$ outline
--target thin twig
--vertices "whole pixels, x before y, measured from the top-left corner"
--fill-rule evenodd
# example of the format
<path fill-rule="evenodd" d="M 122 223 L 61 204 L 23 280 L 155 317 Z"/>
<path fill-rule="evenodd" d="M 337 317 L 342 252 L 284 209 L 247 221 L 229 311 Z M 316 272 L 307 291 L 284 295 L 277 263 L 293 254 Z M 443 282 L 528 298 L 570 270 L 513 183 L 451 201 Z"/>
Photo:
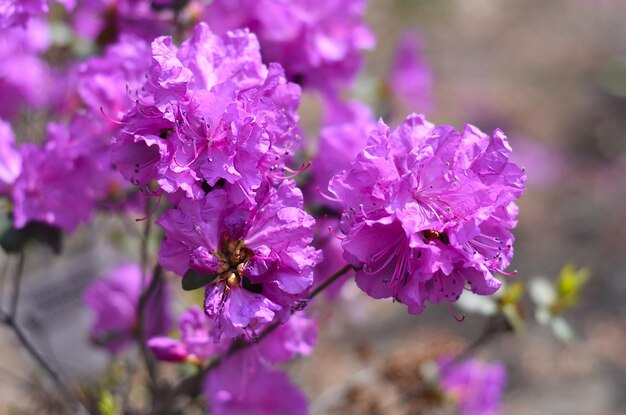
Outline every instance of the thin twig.
<path fill-rule="evenodd" d="M 143 291 L 139 300 L 137 316 L 137 337 L 142 355 L 147 369 L 151 384 L 153 395 L 157 392 L 158 383 L 158 367 L 154 358 L 154 357 L 147 346 L 147 336 L 145 324 L 146 306 L 152 294 L 157 291 L 162 282 L 162 277 L 163 271 L 160 265 L 158 264 L 153 268 L 152 277 L 149 287 Z"/>
<path fill-rule="evenodd" d="M 0 310 L 0 318 L 15 334 L 21 344 L 31 356 L 48 375 L 63 394 L 69 402 L 73 402 L 77 409 L 82 413 L 88 413 L 88 411 L 85 407 L 74 395 L 64 383 L 54 368 L 45 360 L 43 356 L 30 342 L 21 326 L 14 320 L 12 316 Z"/>
<path fill-rule="evenodd" d="M 458 362 L 464 359 L 475 352 L 474 351 L 484 344 L 492 340 L 497 335 L 503 333 L 512 331 L 512 327 L 506 318 L 506 316 L 501 313 L 491 316 L 486 322 L 483 330 L 480 336 L 471 343 L 462 351 L 455 356 L 452 362 Z"/>
<path fill-rule="evenodd" d="M 146 343 L 145 316 L 145 307 L 150 295 L 156 288 L 160 282 L 161 278 L 162 270 L 158 264 L 153 270 L 152 277 L 149 287 L 146 288 L 146 277 L 149 259 L 149 246 L 152 223 L 149 213 L 151 209 L 151 198 L 146 198 L 146 219 L 140 243 L 140 259 L 141 281 L 141 288 L 137 311 L 137 329 L 136 336 L 149 378 L 153 404 L 157 391 L 158 369 L 154 358 L 148 349 Z"/>
<path fill-rule="evenodd" d="M 198 394 L 203 377 L 222 362 L 225 357 L 229 357 L 240 351 L 257 344 L 278 328 L 281 324 L 278 320 L 270 325 L 259 335 L 252 341 L 244 342 L 235 342 L 231 346 L 224 354 L 210 361 L 208 365 L 200 369 L 196 374 L 184 379 L 169 393 L 165 396 L 160 405 L 158 405 L 152 413 L 152 415 L 162 415 L 168 412 L 178 396 L 185 395 L 194 396 Z M 329 277 L 317 287 L 311 291 L 306 301 L 301 302 L 305 306 L 331 284 L 355 267 L 348 264 L 333 274 Z"/>
<path fill-rule="evenodd" d="M 329 277 L 317 287 L 313 290 L 311 292 L 309 296 L 309 300 L 310 300 L 317 296 L 321 292 L 333 283 L 342 276 L 352 269 L 353 269 L 353 265 L 347 264 L 342 268 L 338 271 Z"/>
<path fill-rule="evenodd" d="M 140 252 L 140 258 L 141 278 L 142 296 L 145 285 L 145 275 L 147 271 L 149 241 L 151 229 L 151 222 L 150 218 L 146 218 L 145 224 L 143 232 L 141 237 Z M 146 212 L 150 212 L 150 199 L 148 198 L 146 202 Z"/>
<path fill-rule="evenodd" d="M 129 413 L 129 394 L 132 374 L 137 370 L 136 366 L 131 360 L 125 360 L 124 363 L 124 373 L 123 378 L 117 388 L 116 395 L 120 397 L 120 408 L 123 414 Z"/>
<path fill-rule="evenodd" d="M 55 369 L 46 360 L 42 354 L 29 340 L 25 332 L 17 322 L 16 318 L 19 299 L 21 282 L 25 260 L 25 253 L 19 253 L 18 262 L 13 281 L 13 292 L 10 306 L 10 310 L 9 314 L 0 308 L 0 320 L 12 330 L 22 345 L 31 356 L 48 375 L 52 380 L 68 401 L 73 402 L 79 412 L 84 413 L 88 413 L 87 409 L 65 384 Z"/>
<path fill-rule="evenodd" d="M 17 315 L 17 310 L 19 299 L 20 292 L 21 280 L 23 273 L 25 258 L 24 253 L 20 252 L 18 259 L 18 263 L 14 278 L 13 287 L 13 292 L 10 315 L 14 321 Z"/>
<path fill-rule="evenodd" d="M 9 263 L 10 263 L 8 254 L 7 256 L 6 254 L 6 259 L 3 264 L 2 269 L 0 272 L 0 307 L 2 307 L 2 305 L 4 297 L 4 288 L 7 272 L 8 274 Z"/>

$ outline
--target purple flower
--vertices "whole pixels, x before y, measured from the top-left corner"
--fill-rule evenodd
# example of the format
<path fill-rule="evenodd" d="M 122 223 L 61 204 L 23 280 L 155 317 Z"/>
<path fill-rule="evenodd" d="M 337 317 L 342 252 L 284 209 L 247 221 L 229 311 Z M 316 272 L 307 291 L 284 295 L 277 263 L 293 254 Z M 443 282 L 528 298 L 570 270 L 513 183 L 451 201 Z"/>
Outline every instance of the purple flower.
<path fill-rule="evenodd" d="M 166 212 L 157 222 L 164 229 L 166 238 L 159 252 L 160 262 L 165 268 L 182 275 L 189 269 L 205 274 L 218 274 L 214 282 L 206 287 L 205 312 L 215 320 L 219 332 L 224 331 L 230 338 L 255 330 L 278 317 L 284 321 L 289 317 L 292 307 L 313 282 L 313 268 L 318 260 L 318 252 L 310 246 L 313 236 L 314 219 L 302 210 L 302 194 L 291 181 L 285 181 L 276 188 L 264 184 L 258 191 L 253 202 L 238 186 L 225 185 L 223 189 L 213 189 L 206 198 L 200 200 L 182 199 L 175 208 Z"/>
<path fill-rule="evenodd" d="M 372 48 L 375 42 L 373 34 L 364 23 L 365 0 L 326 0 L 314 2 L 303 0 L 286 1 L 278 0 L 218 0 L 211 3 L 205 10 L 205 19 L 213 29 L 221 33 L 237 28 L 249 27 L 259 38 L 265 59 L 270 62 L 278 62 L 284 67 L 289 78 L 306 86 L 311 86 L 322 89 L 333 89 L 351 82 L 362 63 L 361 51 Z"/>
<path fill-rule="evenodd" d="M 104 55 L 92 57 L 79 65 L 77 72 L 78 83 L 77 88 L 78 93 L 87 108 L 100 116 L 100 107 L 112 117 L 121 118 L 132 106 L 138 90 L 144 81 L 150 65 L 151 53 L 150 46 L 144 41 L 131 36 L 123 36 L 119 42 L 108 46 Z"/>
<path fill-rule="evenodd" d="M 221 37 L 213 35 L 204 23 L 196 27 L 193 37 L 176 49 L 169 37 L 158 38 L 152 44 L 152 63 L 145 83 L 137 95 L 137 103 L 124 119 L 124 128 L 114 139 L 113 160 L 124 176 L 134 184 L 142 186 L 155 179 L 166 193 L 173 193 L 181 189 L 190 198 L 204 198 L 203 185 L 213 186 L 221 179 L 237 184 L 247 191 L 255 190 L 264 179 L 279 181 L 285 178 L 284 167 L 290 160 L 299 143 L 298 117 L 296 113 L 300 97 L 300 87 L 286 82 L 281 67 L 273 64 L 267 67 L 262 64 L 258 43 L 255 36 L 244 30 L 230 32 Z"/>
<path fill-rule="evenodd" d="M 31 17 L 37 15 L 47 13 L 49 9 L 48 8 L 47 0 L 4 0 L 0 5 L 0 28 L 4 29 L 14 26 L 20 26 L 24 27 Z"/>
<path fill-rule="evenodd" d="M 236 354 L 222 362 L 210 372 L 205 381 L 203 391 L 211 412 L 216 415 L 274 415 L 278 414 L 303 415 L 308 414 L 306 398 L 289 380 L 285 373 L 270 369 L 251 349 Z"/>
<path fill-rule="evenodd" d="M 69 17 L 71 23 L 78 35 L 86 39 L 96 41 L 102 44 L 117 41 L 125 35 L 132 35 L 148 41 L 170 31 L 171 24 L 174 20 L 174 11 L 166 7 L 162 7 L 158 10 L 153 6 L 154 0 L 82 0 L 77 2 Z M 65 0 L 65 4 L 72 3 L 72 0 Z"/>
<path fill-rule="evenodd" d="M 0 30 L 0 77 L 0 117 L 11 120 L 25 107 L 42 108 L 50 102 L 53 94 L 50 68 L 39 56 L 49 45 L 48 27 L 42 22 L 37 20 L 31 20 L 26 28 L 16 27 Z"/>
<path fill-rule="evenodd" d="M 101 200 L 108 192 L 112 182 L 116 180 L 110 169 L 108 146 L 101 139 L 104 133 L 97 131 L 102 125 L 87 116 L 83 117 L 76 116 L 69 126 L 54 124 L 48 125 L 48 136 L 43 146 L 27 143 L 20 147 L 21 159 L 29 161 L 22 164 L 22 169 L 14 184 L 12 194 L 14 209 L 14 226 L 21 228 L 31 221 L 39 221 L 61 228 L 70 233 L 74 231 L 80 222 L 85 222 L 89 220 L 97 201 Z M 68 200 L 72 200 L 71 210 L 68 207 Z"/>
<path fill-rule="evenodd" d="M 446 358 L 439 363 L 441 375 L 440 386 L 446 394 L 456 401 L 460 415 L 497 415 L 501 413 L 500 405 L 507 378 L 506 368 L 500 363 L 487 364 L 475 359 L 469 359 L 458 363 Z"/>
<path fill-rule="evenodd" d="M 532 188 L 546 188 L 557 183 L 566 175 L 568 167 L 566 156 L 561 150 L 544 145 L 538 142 L 516 137 L 514 141 L 516 150 L 512 157 L 517 163 L 525 168 L 529 178 L 529 186 Z"/>
<path fill-rule="evenodd" d="M 348 263 L 343 256 L 343 250 L 341 242 L 335 234 L 340 233 L 339 220 L 334 218 L 317 219 L 317 226 L 315 238 L 313 243 L 315 247 L 321 250 L 323 258 L 314 270 L 314 287 L 318 286 L 340 269 Z M 335 281 L 324 290 L 324 296 L 330 300 L 335 300 L 339 297 L 342 287 L 349 279 L 354 277 L 354 272 L 347 272 L 346 274 Z"/>
<path fill-rule="evenodd" d="M 312 162 L 311 170 L 312 178 L 310 185 L 312 189 L 311 194 L 317 202 L 333 209 L 340 209 L 341 204 L 323 195 L 327 190 L 330 179 L 336 174 L 349 167 L 351 161 L 366 144 L 369 132 L 375 129 L 376 125 L 370 109 L 365 105 L 357 101 L 346 103 L 339 101 L 335 96 L 326 96 L 324 100 L 324 124 L 320 132 L 318 143 L 317 155 Z"/>
<path fill-rule="evenodd" d="M 215 342 L 213 337 L 210 332 L 210 321 L 200 307 L 193 306 L 182 314 L 179 323 L 179 328 L 181 336 L 180 340 L 161 336 L 151 338 L 147 344 L 159 360 L 175 362 L 200 362 L 224 350 L 228 343 L 223 342 L 219 343 Z"/>
<path fill-rule="evenodd" d="M 104 346 L 112 353 L 117 353 L 132 343 L 137 331 L 137 318 L 139 301 L 142 291 L 142 278 L 140 268 L 135 264 L 128 263 L 118 266 L 105 278 L 94 281 L 86 290 L 84 296 L 86 304 L 95 314 L 96 318 L 90 330 L 90 338 L 97 344 Z M 145 333 L 146 337 L 156 336 L 167 332 L 171 326 L 170 307 L 170 295 L 166 285 L 162 284 L 156 290 L 152 292 L 145 306 Z M 144 285 L 146 289 L 150 284 L 150 277 L 146 275 Z"/>
<path fill-rule="evenodd" d="M 180 340 L 168 337 L 159 336 L 151 338 L 147 344 L 159 360 L 174 362 L 187 362 L 200 363 L 208 358 L 226 351 L 232 344 L 231 339 L 216 333 L 213 323 L 199 307 L 193 306 L 183 313 L 179 321 Z M 253 353 L 262 359 L 264 363 L 269 364 L 282 363 L 292 359 L 298 355 L 308 355 L 312 352 L 318 336 L 317 325 L 315 321 L 306 317 L 303 313 L 297 312 L 289 320 L 274 330 L 260 342 L 253 344 Z"/>
<path fill-rule="evenodd" d="M 93 194 L 89 183 L 97 180 L 94 169 L 88 159 L 77 150 L 67 128 L 60 125 L 51 124 L 48 128 L 48 139 L 42 147 L 31 144 L 24 144 L 20 149 L 23 160 L 28 160 L 22 167 L 21 173 L 15 182 L 13 190 L 14 214 L 14 225 L 19 228 L 24 227 L 29 221 L 41 221 L 73 233 L 79 222 L 89 220 L 93 207 Z M 68 209 L 68 200 L 72 200 L 72 208 Z"/>
<path fill-rule="evenodd" d="M 7 28 L 15 26 L 20 26 L 25 27 L 30 20 L 31 17 L 38 16 L 49 12 L 48 0 L 3 0 L 0 4 L 0 28 Z M 68 11 L 73 9 L 75 5 L 75 0 L 56 0 L 56 2 L 64 6 Z"/>
<path fill-rule="evenodd" d="M 286 362 L 292 359 L 298 355 L 305 356 L 311 354 L 318 338 L 318 329 L 316 321 L 307 317 L 303 312 L 297 312 L 292 315 L 288 322 L 284 323 L 258 343 L 257 349 L 253 352 L 260 354 L 261 357 L 272 364 Z"/>
<path fill-rule="evenodd" d="M 15 146 L 15 138 L 10 125 L 6 122 L 0 119 L 0 195 L 9 195 L 11 187 L 21 172 L 22 164 L 22 156 Z"/>
<path fill-rule="evenodd" d="M 422 55 L 422 44 L 421 37 L 416 32 L 407 32 L 400 39 L 397 44 L 391 67 L 389 72 L 388 81 L 389 85 L 394 96 L 398 98 L 404 105 L 415 111 L 426 112 L 431 112 L 433 105 L 433 77 L 430 68 Z"/>
<path fill-rule="evenodd" d="M 111 137 L 119 133 L 122 128 L 114 119 L 122 118 L 135 103 L 150 65 L 151 53 L 150 46 L 144 41 L 129 35 L 124 35 L 119 42 L 111 44 L 107 47 L 104 55 L 91 57 L 77 66 L 74 75 L 78 95 L 84 107 L 79 109 L 82 116 L 74 118 L 71 128 L 82 136 L 80 140 L 89 141 L 91 148 L 90 161 L 98 166 L 100 186 L 97 200 L 99 207 L 110 209 L 130 208 L 137 211 L 132 204 L 139 201 L 139 211 L 143 212 L 145 208 L 144 194 L 137 192 L 133 195 L 132 187 L 117 170 L 111 169 Z"/>
<path fill-rule="evenodd" d="M 373 298 L 392 297 L 408 305 L 409 313 L 422 313 L 426 302 L 457 301 L 465 287 L 479 294 L 493 294 L 501 284 L 492 274 L 496 272 L 503 273 L 512 258 L 513 237 L 509 230 L 516 225 L 517 209 L 513 202 L 521 196 L 526 178 L 522 170 L 509 161 L 511 150 L 503 133 L 497 129 L 490 138 L 469 124 L 460 133 L 450 126 L 434 126 L 418 115 L 411 115 L 393 133 L 381 122 L 377 131 L 371 134 L 368 147 L 359 153 L 350 168 L 332 179 L 330 189 L 345 204 L 341 227 L 346 236 L 342 243 L 345 258 L 354 265 L 363 268 L 356 274 L 356 283 Z"/>

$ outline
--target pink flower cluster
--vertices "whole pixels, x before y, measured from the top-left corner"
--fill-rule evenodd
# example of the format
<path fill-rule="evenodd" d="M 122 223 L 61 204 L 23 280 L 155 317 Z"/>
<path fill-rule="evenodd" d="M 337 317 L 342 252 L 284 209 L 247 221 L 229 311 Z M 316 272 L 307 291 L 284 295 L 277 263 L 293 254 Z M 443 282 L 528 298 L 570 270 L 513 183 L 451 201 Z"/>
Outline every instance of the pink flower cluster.
<path fill-rule="evenodd" d="M 501 401 L 507 380 L 507 370 L 501 363 L 493 363 L 489 364 L 476 359 L 469 359 L 458 362 L 446 357 L 439 362 L 440 374 L 439 385 L 443 392 L 456 403 L 459 415 L 497 415 L 501 413 Z"/>
<path fill-rule="evenodd" d="M 206 378 L 204 384 L 204 395 L 211 404 L 212 412 L 218 415 L 241 413 L 262 415 L 279 413 L 300 414 L 308 414 L 306 398 L 288 379 L 285 374 L 273 369 L 274 365 L 282 363 L 292 359 L 298 355 L 305 356 L 311 353 L 317 340 L 317 326 L 315 321 L 298 312 L 293 315 L 290 320 L 271 333 L 253 349 L 243 350 L 225 358 L 219 364 Z M 165 337 L 153 337 L 147 344 L 159 359 L 172 362 L 186 362 L 200 364 L 204 361 L 227 351 L 232 342 L 230 338 L 223 336 L 216 340 L 213 336 L 215 327 L 199 307 L 192 307 L 182 314 L 179 323 L 181 340 Z"/>
<path fill-rule="evenodd" d="M 303 85 L 325 90 L 332 89 L 349 84 L 354 78 L 362 63 L 362 51 L 373 48 L 376 39 L 363 21 L 365 6 L 365 0 L 324 0 L 320 1 L 300 0 L 215 0 L 204 11 L 204 18 L 217 32 L 225 32 L 235 28 L 248 27 L 257 35 L 262 47 L 264 58 L 270 62 L 281 62 L 289 78 Z"/>
<path fill-rule="evenodd" d="M 142 187 L 154 179 L 166 193 L 184 192 L 187 197 L 197 199 L 205 197 L 205 187 L 212 187 L 222 179 L 241 188 L 245 192 L 254 191 L 265 180 L 280 180 L 285 177 L 285 164 L 290 162 L 298 145 L 300 136 L 296 111 L 300 101 L 300 87 L 286 81 L 281 67 L 277 63 L 266 67 L 262 62 L 258 43 L 255 36 L 246 30 L 230 32 L 221 37 L 214 35 L 206 24 L 199 24 L 191 38 L 176 48 L 170 37 L 157 38 L 152 44 L 152 61 L 144 83 L 135 93 L 136 103 L 123 119 L 123 128 L 113 141 L 112 160 L 128 181 Z"/>
<path fill-rule="evenodd" d="M 490 137 L 469 124 L 460 132 L 449 126 L 435 126 L 418 115 L 411 115 L 393 133 L 382 121 L 370 136 L 368 146 L 359 153 L 348 169 L 331 179 L 330 189 L 344 205 L 341 226 L 346 236 L 342 243 L 346 259 L 357 268 L 356 283 L 373 298 L 392 298 L 407 305 L 410 313 L 422 313 L 426 303 L 452 302 L 457 300 L 465 288 L 482 295 L 493 294 L 502 285 L 492 274 L 503 273 L 512 258 L 514 237 L 509 230 L 516 225 L 517 208 L 514 202 L 523 192 L 526 179 L 524 172 L 509 160 L 511 149 L 504 134 L 497 129 Z"/>
<path fill-rule="evenodd" d="M 92 218 L 98 208 L 120 213 L 140 202 L 142 212 L 152 203 L 145 219 L 159 225 L 159 253 L 143 252 L 143 262 L 158 261 L 156 270 L 178 275 L 184 289 L 203 288 L 205 301 L 181 314 L 178 338 L 168 337 L 170 293 L 167 283 L 128 263 L 88 287 L 84 299 L 96 316 L 89 337 L 112 353 L 149 338 L 147 346 L 159 360 L 207 366 L 210 358 L 219 363 L 204 378 L 203 390 L 212 414 L 306 414 L 306 398 L 275 366 L 301 355 L 310 354 L 317 339 L 317 324 L 301 310 L 325 287 L 328 298 L 339 298 L 342 285 L 354 277 L 358 286 L 373 298 L 392 298 L 407 305 L 410 313 L 421 314 L 426 303 L 455 302 L 465 289 L 488 296 L 501 286 L 493 274 L 504 273 L 512 259 L 517 200 L 525 189 L 525 173 L 510 160 L 511 148 L 501 130 L 488 136 L 469 124 L 460 131 L 446 125 L 437 126 L 414 114 L 392 130 L 362 102 L 342 100 L 342 89 L 351 85 L 374 38 L 364 21 L 365 0 L 216 0 L 211 2 L 158 0 L 103 0 L 46 2 L 9 0 L 0 5 L 0 195 L 10 201 L 7 216 L 16 232 L 39 222 L 71 233 Z M 432 76 L 420 54 L 418 38 L 410 35 L 400 45 L 385 88 L 409 106 L 430 107 Z M 304 149 L 299 112 L 302 88 L 316 90 L 324 112 L 319 133 Z M 45 18 L 51 7 L 60 8 L 48 19 L 68 32 L 69 40 L 53 38 Z M 455 391 L 462 382 L 450 374 L 443 382 Z"/>
<path fill-rule="evenodd" d="M 226 185 L 221 189 L 215 189 L 202 200 L 184 199 L 173 209 L 165 213 L 157 223 L 164 229 L 166 238 L 159 252 L 161 264 L 166 268 L 182 275 L 189 269 L 205 274 L 212 274 L 216 276 L 212 284 L 206 286 L 205 313 L 214 320 L 218 332 L 233 337 L 248 334 L 250 338 L 261 328 L 276 319 L 286 321 L 313 281 L 313 268 L 317 263 L 319 254 L 312 246 L 314 219 L 302 209 L 302 194 L 292 181 L 287 181 L 274 188 L 265 183 L 257 193 L 253 201 L 247 200 L 238 187 Z"/>

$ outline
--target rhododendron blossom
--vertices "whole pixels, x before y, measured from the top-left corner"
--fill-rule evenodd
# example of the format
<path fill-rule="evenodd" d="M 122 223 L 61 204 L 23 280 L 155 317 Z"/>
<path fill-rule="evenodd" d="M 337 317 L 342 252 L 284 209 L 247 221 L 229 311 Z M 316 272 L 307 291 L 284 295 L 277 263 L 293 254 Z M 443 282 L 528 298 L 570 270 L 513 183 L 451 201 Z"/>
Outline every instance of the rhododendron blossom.
<path fill-rule="evenodd" d="M 90 338 L 95 344 L 104 346 L 112 353 L 116 353 L 130 345 L 138 330 L 138 308 L 143 289 L 142 281 L 146 287 L 152 282 L 150 277 L 142 278 L 139 266 L 131 263 L 126 263 L 114 268 L 105 278 L 95 280 L 87 289 L 84 294 L 86 304 L 95 314 L 95 319 L 90 330 Z M 167 285 L 161 285 L 146 302 L 144 330 L 147 337 L 155 336 L 167 332 L 171 326 L 170 305 L 170 294 Z"/>
<path fill-rule="evenodd" d="M 183 361 L 200 363 L 208 357 L 213 356 L 226 349 L 227 344 L 216 342 L 210 332 L 210 321 L 201 308 L 197 306 L 193 306 L 184 312 L 179 319 L 179 328 L 181 336 L 180 340 L 168 337 L 160 336 L 151 338 L 147 344 L 158 359 L 166 361 L 177 362 L 183 362 Z"/>
<path fill-rule="evenodd" d="M 204 10 L 204 18 L 217 32 L 225 32 L 232 29 L 248 27 L 259 37 L 265 59 L 270 62 L 278 62 L 284 67 L 290 80 L 324 90 L 333 90 L 352 81 L 362 63 L 361 51 L 374 47 L 375 38 L 363 20 L 365 5 L 365 0 L 324 0 L 320 1 L 300 0 L 215 0 Z"/>
<path fill-rule="evenodd" d="M 12 121 L 20 111 L 26 108 L 32 108 L 41 109 L 53 102 L 56 95 L 52 76 L 53 74 L 49 66 L 41 56 L 50 45 L 50 37 L 48 25 L 41 21 L 34 19 L 28 23 L 27 28 L 15 27 L 0 29 L 0 91 L 0 117 Z"/>
<path fill-rule="evenodd" d="M 316 202 L 335 210 L 341 210 L 341 204 L 325 195 L 329 180 L 336 174 L 349 167 L 351 161 L 367 143 L 369 132 L 376 128 L 375 120 L 370 109 L 364 104 L 357 101 L 343 102 L 334 96 L 326 96 L 323 101 L 324 105 L 324 122 L 320 131 L 317 146 L 317 156 L 313 159 L 311 170 L 312 177 L 309 192 Z"/>
<path fill-rule="evenodd" d="M 502 364 L 496 363 L 488 364 L 475 359 L 470 359 L 460 362 L 456 362 L 449 358 L 439 361 L 440 375 L 441 377 L 439 383 L 442 390 L 455 401 L 458 407 L 459 415 L 497 415 L 501 413 L 501 400 L 507 380 L 506 368 Z"/>
<path fill-rule="evenodd" d="M 47 0 L 4 0 L 0 5 L 0 28 L 5 28 L 15 26 L 25 26 L 29 19 L 33 16 L 49 12 Z"/>
<path fill-rule="evenodd" d="M 253 202 L 248 200 L 238 187 L 227 185 L 222 189 L 214 189 L 202 200 L 182 199 L 175 208 L 166 212 L 157 222 L 164 229 L 166 238 L 159 252 L 160 262 L 165 268 L 182 275 L 190 269 L 200 273 L 216 275 L 214 281 L 206 287 L 205 312 L 215 320 L 218 331 L 232 337 L 253 332 L 263 325 L 278 318 L 284 321 L 289 317 L 292 308 L 301 298 L 313 281 L 313 268 L 318 260 L 318 253 L 312 246 L 314 218 L 302 210 L 302 194 L 292 181 L 285 181 L 276 188 L 271 187 L 266 182 L 259 190 Z"/>
<path fill-rule="evenodd" d="M 450 126 L 434 126 L 419 115 L 412 115 L 392 133 L 381 121 L 377 130 L 371 134 L 369 144 L 346 171 L 334 177 L 330 189 L 345 205 L 341 228 L 347 236 L 342 242 L 346 258 L 354 265 L 362 268 L 356 275 L 357 284 L 373 298 L 391 297 L 408 305 L 409 313 L 421 313 L 426 302 L 457 301 L 465 286 L 477 294 L 493 294 L 501 284 L 492 273 L 504 273 L 512 257 L 513 237 L 509 230 L 516 224 L 517 209 L 513 202 L 521 196 L 526 178 L 522 170 L 509 161 L 511 150 L 503 133 L 497 129 L 491 137 L 470 126 L 465 126 L 460 133 Z"/>
<path fill-rule="evenodd" d="M 216 415 L 266 415 L 283 414 L 304 415 L 308 413 L 306 397 L 290 381 L 285 373 L 271 369 L 265 364 L 251 351 L 246 351 L 229 358 L 208 374 L 205 381 L 203 391 L 211 411 Z"/>
<path fill-rule="evenodd" d="M 23 161 L 20 174 L 13 185 L 12 196 L 14 205 L 13 216 L 14 226 L 20 228 L 32 221 L 44 222 L 72 233 L 80 222 L 89 221 L 97 200 L 107 182 L 101 175 L 103 171 L 108 172 L 109 166 L 100 162 L 101 154 L 97 151 L 102 148 L 102 142 L 83 135 L 90 132 L 80 129 L 80 118 L 76 118 L 77 123 L 69 127 L 52 123 L 48 127 L 48 136 L 42 147 L 28 142 L 20 147 L 21 156 Z M 72 200 L 72 209 L 68 209 L 68 200 Z"/>
<path fill-rule="evenodd" d="M 454 303 L 465 291 L 493 295 L 502 285 L 496 274 L 510 275 L 518 201 L 526 187 L 526 174 L 513 161 L 507 137 L 499 129 L 488 135 L 473 126 L 437 125 L 414 113 L 390 128 L 376 113 L 397 122 L 397 100 L 417 111 L 432 108 L 432 75 L 422 56 L 421 38 L 411 32 L 401 37 L 395 53 L 377 55 L 373 66 L 384 78 L 358 73 L 376 40 L 366 21 L 365 0 L 0 0 L 0 307 L 0 325 L 6 326 L 52 382 L 35 381 L 41 388 L 56 387 L 54 396 L 43 395 L 44 406 L 60 413 L 187 413 L 186 403 L 200 406 L 213 415 L 306 415 L 309 411 L 306 395 L 286 376 L 292 361 L 311 354 L 319 338 L 318 324 L 328 323 L 344 341 L 341 324 L 363 323 L 371 318 L 366 296 L 403 303 L 411 314 L 421 314 L 428 303 Z M 416 410 L 454 401 L 462 415 L 497 414 L 506 376 L 503 366 L 457 361 L 492 334 L 515 326 L 521 294 L 506 292 L 492 308 L 486 334 L 457 356 L 425 366 L 443 352 L 408 348 L 407 378 L 398 375 L 394 362 L 365 370 L 332 385 L 305 383 L 307 394 L 319 393 L 310 412 L 331 413 L 344 397 L 353 411 Z M 85 339 L 109 352 L 110 364 L 84 387 L 61 369 L 66 355 L 47 363 L 49 345 L 36 344 L 58 315 L 42 315 L 45 326 L 38 327 L 36 304 L 52 307 L 80 289 L 92 320 Z M 331 376 L 370 358 L 372 333 L 356 333 L 342 349 L 354 351 L 357 359 L 325 355 L 314 364 L 338 363 Z M 54 262 L 47 282 L 35 281 L 38 272 L 24 259 L 49 249 L 59 255 L 65 245 L 71 259 Z M 96 252 L 134 259 L 111 268 L 103 278 L 80 282 L 78 278 L 103 261 L 89 261 Z M 559 297 L 569 309 L 581 283 L 562 280 Z M 364 379 L 391 398 L 362 400 Z M 18 308 L 22 281 L 38 289 Z M 386 315 L 379 316 L 375 336 L 387 334 Z M 171 305 L 179 309 L 178 326 L 172 329 Z M 176 299 L 168 283 L 177 280 Z M 96 372 L 96 364 L 80 370 Z M 379 58 L 392 55 L 389 65 Z M 52 264 L 48 255 L 39 263 Z"/>
<path fill-rule="evenodd" d="M 393 96 L 398 98 L 403 104 L 414 111 L 427 112 L 431 111 L 433 106 L 433 76 L 430 68 L 422 55 L 422 43 L 420 35 L 414 32 L 407 32 L 400 39 L 397 44 L 391 67 L 389 71 L 388 82 Z"/>
<path fill-rule="evenodd" d="M 282 180 L 287 174 L 282 171 L 299 145 L 298 117 L 295 112 L 300 101 L 300 88 L 294 84 L 287 83 L 280 65 L 272 64 L 268 67 L 262 64 L 258 43 L 254 35 L 245 30 L 230 32 L 221 37 L 214 35 L 206 24 L 199 24 L 192 37 L 177 48 L 169 37 L 157 38 L 152 44 L 152 63 L 143 86 L 136 93 L 136 105 L 122 120 L 123 128 L 113 141 L 113 161 L 125 177 L 134 184 L 142 186 L 155 179 L 163 191 L 171 193 L 181 190 L 189 197 L 198 199 L 204 197 L 203 185 L 214 186 L 221 178 L 249 192 L 257 188 L 263 179 Z"/>
<path fill-rule="evenodd" d="M 10 125 L 6 122 L 0 119 L 0 195 L 9 195 L 11 187 L 21 172 L 22 162 L 22 158 L 20 153 L 15 146 L 15 137 Z"/>

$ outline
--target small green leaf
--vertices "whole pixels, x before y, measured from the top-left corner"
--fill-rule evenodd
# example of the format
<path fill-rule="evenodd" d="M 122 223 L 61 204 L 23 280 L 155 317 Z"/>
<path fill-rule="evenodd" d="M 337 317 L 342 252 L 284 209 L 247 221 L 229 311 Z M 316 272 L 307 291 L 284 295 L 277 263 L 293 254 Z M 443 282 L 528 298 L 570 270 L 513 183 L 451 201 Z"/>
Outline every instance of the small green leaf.
<path fill-rule="evenodd" d="M 589 280 L 590 274 L 589 269 L 583 268 L 576 270 L 572 264 L 566 264 L 561 271 L 557 287 L 559 297 L 565 297 L 571 295 L 578 295 L 583 285 Z"/>
<path fill-rule="evenodd" d="M 43 244 L 51 248 L 54 253 L 58 255 L 61 254 L 62 248 L 62 238 L 63 234 L 60 228 L 43 223 L 39 222 L 32 222 L 33 230 L 33 235 L 34 239 Z"/>
<path fill-rule="evenodd" d="M 96 335 L 90 337 L 90 340 L 96 345 L 100 346 L 104 346 L 112 342 L 118 341 L 122 339 L 129 334 L 119 331 L 109 332 Z"/>
<path fill-rule="evenodd" d="M 523 296 L 525 289 L 524 284 L 520 282 L 517 282 L 509 284 L 505 287 L 504 295 L 501 301 L 504 304 L 516 304 L 520 302 Z"/>
<path fill-rule="evenodd" d="M 188 291 L 195 290 L 203 287 L 211 283 L 218 278 L 219 274 L 203 274 L 191 269 L 184 274 L 182 281 L 182 286 L 183 290 Z"/>
<path fill-rule="evenodd" d="M 520 313 L 520 309 L 516 304 L 510 303 L 505 303 L 502 307 L 501 311 L 504 316 L 509 324 L 515 332 L 520 332 L 524 327 L 524 318 Z"/>
<path fill-rule="evenodd" d="M 3 208 L 0 208 L 0 235 L 3 235 L 7 230 L 11 228 L 12 224 L 11 223 L 11 215 L 7 212 L 1 212 Z M 1 206 L 1 201 L 0 204 Z"/>
<path fill-rule="evenodd" d="M 117 413 L 115 398 L 109 390 L 103 390 L 100 395 L 97 405 L 99 414 L 104 415 L 116 415 Z"/>
<path fill-rule="evenodd" d="M 563 313 L 577 304 L 583 287 L 588 281 L 590 277 L 589 269 L 583 268 L 577 270 L 573 265 L 567 264 L 562 269 L 558 280 L 556 286 L 557 299 L 551 307 L 551 313 L 558 315 Z"/>
<path fill-rule="evenodd" d="M 32 240 L 36 240 L 41 243 L 50 247 L 55 254 L 60 254 L 62 247 L 62 232 L 59 228 L 40 222 L 30 222 L 25 227 L 18 229 L 11 226 L 3 232 L 0 238 L 0 245 L 7 253 L 17 253 L 23 251 L 24 247 Z"/>
<path fill-rule="evenodd" d="M 6 230 L 3 233 L 0 237 L 0 244 L 6 253 L 18 253 L 22 251 L 27 242 L 31 236 L 30 232 L 26 228 L 18 229 L 11 227 Z"/>

